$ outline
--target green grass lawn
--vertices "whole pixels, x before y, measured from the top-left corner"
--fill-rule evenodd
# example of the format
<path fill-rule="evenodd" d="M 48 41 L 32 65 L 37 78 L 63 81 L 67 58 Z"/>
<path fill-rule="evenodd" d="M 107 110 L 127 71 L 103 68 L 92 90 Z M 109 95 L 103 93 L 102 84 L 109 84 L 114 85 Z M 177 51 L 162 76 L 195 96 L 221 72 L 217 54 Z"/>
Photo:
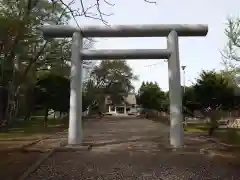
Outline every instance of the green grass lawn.
<path fill-rule="evenodd" d="M 221 140 L 223 142 L 228 144 L 235 145 L 240 147 L 240 129 L 227 128 L 225 129 L 220 129 L 216 131 L 214 136 Z"/>
<path fill-rule="evenodd" d="M 189 124 L 185 127 L 184 131 L 186 132 L 193 133 L 207 133 L 208 129 L 208 125 L 203 123 L 198 123 L 200 124 Z"/>
<path fill-rule="evenodd" d="M 170 125 L 170 122 L 168 118 L 166 117 L 149 117 L 148 119 L 152 120 L 153 121 L 162 123 L 168 126 Z"/>
<path fill-rule="evenodd" d="M 25 140 L 28 142 L 33 142 L 38 139 L 43 137 L 48 134 L 60 132 L 67 128 L 66 123 L 67 125 L 67 117 L 63 119 L 57 119 L 49 118 L 48 125 L 46 128 L 44 125 L 44 117 L 40 116 L 36 116 L 31 118 L 31 120 L 25 121 L 20 121 L 14 122 L 12 128 L 5 132 L 0 132 L 0 141 L 1 149 L 4 149 L 4 147 L 8 148 L 8 146 L 20 147 Z M 0 179 L 16 179 L 31 165 L 41 156 L 39 152 L 27 152 L 29 153 L 23 152 L 16 151 L 12 152 L 0 152 L 0 168 L 1 170 L 0 175 Z"/>
<path fill-rule="evenodd" d="M 228 128 L 224 128 L 222 129 L 218 129 L 214 132 L 213 137 L 214 137 L 227 144 L 240 146 L 240 129 Z M 208 132 L 209 126 L 206 124 L 200 123 L 202 124 L 190 124 L 185 128 L 185 132 L 192 133 L 199 133 L 208 134 Z"/>
<path fill-rule="evenodd" d="M 53 119 L 53 118 L 48 120 L 48 126 L 46 127 L 44 126 L 44 122 L 43 117 L 39 116 L 35 117 L 32 117 L 31 120 L 25 121 L 19 121 L 14 123 L 12 128 L 11 128 L 6 132 L 0 132 L 0 139 L 9 138 L 19 138 L 25 136 L 29 136 L 37 134 L 47 134 L 57 132 L 65 128 L 67 128 L 62 119 Z"/>

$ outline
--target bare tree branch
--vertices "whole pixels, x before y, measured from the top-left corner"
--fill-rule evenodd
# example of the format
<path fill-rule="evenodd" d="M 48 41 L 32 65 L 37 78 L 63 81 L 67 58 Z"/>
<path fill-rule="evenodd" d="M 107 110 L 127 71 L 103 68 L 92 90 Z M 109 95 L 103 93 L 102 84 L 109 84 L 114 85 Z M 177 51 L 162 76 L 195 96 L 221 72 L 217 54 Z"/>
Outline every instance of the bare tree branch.
<path fill-rule="evenodd" d="M 239 55 L 240 47 L 240 19 L 238 18 L 228 18 L 227 27 L 225 30 L 225 35 L 227 36 L 228 40 L 228 42 L 225 47 L 221 53 L 222 57 L 227 60 L 231 61 L 235 61 L 239 62 L 240 60 L 240 53 Z"/>
<path fill-rule="evenodd" d="M 114 6 L 115 4 L 110 3 L 108 0 L 104 0 L 104 2 L 110 6 Z"/>
<path fill-rule="evenodd" d="M 95 3 L 92 4 L 88 7 L 86 7 L 86 5 L 84 1 L 82 0 L 78 0 L 78 1 L 80 4 L 80 8 L 74 8 L 71 6 L 70 6 L 63 2 L 65 0 L 51 0 L 54 2 L 58 1 L 62 3 L 65 7 L 66 6 L 71 13 L 74 20 L 78 27 L 80 28 L 78 23 L 75 17 L 78 16 L 82 16 L 93 19 L 98 20 L 100 20 L 103 24 L 108 25 L 108 23 L 106 19 L 105 18 L 109 16 L 113 15 L 113 13 L 107 13 L 103 12 L 101 6 L 102 6 L 106 5 L 111 7 L 115 6 L 115 4 L 110 2 L 110 0 L 95 0 Z M 157 1 L 151 0 L 144 0 L 144 2 L 152 4 L 157 4 Z"/>
<path fill-rule="evenodd" d="M 232 17 L 227 19 L 226 29 L 225 30 L 225 34 L 227 37 L 228 41 L 223 50 L 220 52 L 222 57 L 222 63 L 225 69 L 223 70 L 224 74 L 228 76 L 229 80 L 231 80 L 231 84 L 235 84 L 236 86 L 234 87 L 238 89 L 237 90 L 236 92 L 239 92 L 239 88 L 237 88 L 239 79 L 239 66 L 238 62 L 240 62 L 240 20 L 237 16 L 237 18 L 235 18 Z"/>
<path fill-rule="evenodd" d="M 52 41 L 51 39 L 47 40 L 46 40 L 44 44 L 36 55 L 36 56 L 31 59 L 23 74 L 23 80 L 24 78 L 27 74 L 31 68 L 33 64 L 37 61 L 45 49 L 48 43 Z M 62 12 L 58 19 L 57 24 L 60 22 L 65 13 L 68 8 L 66 8 L 74 2 L 74 0 L 72 1 L 68 4 L 66 5 L 68 6 L 64 8 Z M 54 9 L 53 10 L 54 12 Z"/>
<path fill-rule="evenodd" d="M 230 42 L 232 46 L 236 46 L 236 47 L 240 48 L 240 19 L 238 18 L 233 19 L 229 18 L 228 17 L 228 22 L 226 30 L 225 28 L 225 33 L 227 37 L 228 37 Z"/>
<path fill-rule="evenodd" d="M 157 4 L 157 2 L 155 1 L 144 0 L 145 2 L 150 3 Z"/>

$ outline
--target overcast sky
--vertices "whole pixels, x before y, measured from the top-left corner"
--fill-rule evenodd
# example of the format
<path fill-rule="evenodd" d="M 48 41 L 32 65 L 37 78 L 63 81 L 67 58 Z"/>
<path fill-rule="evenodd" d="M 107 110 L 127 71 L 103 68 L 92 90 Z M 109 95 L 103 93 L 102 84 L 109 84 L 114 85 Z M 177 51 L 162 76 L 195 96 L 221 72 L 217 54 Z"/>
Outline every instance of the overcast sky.
<path fill-rule="evenodd" d="M 201 23 L 209 25 L 209 32 L 207 37 L 202 37 L 180 38 L 180 61 L 181 65 L 186 65 L 186 84 L 190 85 L 198 75 L 201 70 L 206 69 L 222 69 L 220 51 L 224 46 L 226 42 L 226 38 L 224 34 L 224 30 L 227 16 L 232 15 L 237 16 L 240 11 L 240 0 L 203 0 L 199 1 L 191 0 L 157 0 L 157 5 L 147 3 L 142 0 L 111 0 L 110 2 L 115 4 L 114 8 L 102 3 L 102 11 L 106 13 L 114 13 L 113 15 L 105 18 L 105 19 L 110 25 L 117 24 L 201 24 Z M 139 76 L 139 81 L 134 82 L 137 90 L 143 81 L 156 81 L 162 89 L 167 90 L 168 88 L 168 79 L 167 64 L 162 60 L 129 60 L 128 62 L 133 69 L 135 74 Z M 117 39 L 113 38 L 109 39 L 105 38 L 103 39 L 97 39 L 97 43 L 93 47 L 97 49 L 133 49 L 137 48 L 141 49 L 152 48 L 166 48 L 166 38 L 127 38 Z M 100 22 L 101 21 L 83 18 L 78 18 L 78 23 L 82 25 L 95 24 L 104 25 Z M 79 0 L 76 0 L 76 6 L 80 6 Z M 87 0 L 88 3 L 95 0 Z M 73 20 L 70 24 L 74 24 Z"/>

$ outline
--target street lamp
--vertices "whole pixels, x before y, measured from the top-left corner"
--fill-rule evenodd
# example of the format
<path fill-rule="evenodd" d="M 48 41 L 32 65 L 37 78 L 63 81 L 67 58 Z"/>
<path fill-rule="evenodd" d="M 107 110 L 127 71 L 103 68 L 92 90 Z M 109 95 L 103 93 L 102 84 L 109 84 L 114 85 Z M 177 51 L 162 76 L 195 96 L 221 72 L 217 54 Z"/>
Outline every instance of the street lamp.
<path fill-rule="evenodd" d="M 181 68 L 183 71 L 183 93 L 185 93 L 185 85 L 186 87 L 185 80 L 185 70 L 186 66 L 182 65 L 184 66 L 181 66 Z"/>
<path fill-rule="evenodd" d="M 186 66 L 184 65 L 182 65 L 181 68 L 183 71 L 183 92 L 182 96 L 184 96 L 181 98 L 184 98 L 185 88 L 185 84 L 186 86 L 185 81 L 185 70 Z M 183 119 L 184 125 L 183 123 L 184 127 L 184 129 L 187 125 L 187 123 L 183 112 Z M 184 113 L 184 109 L 185 109 L 183 105 L 183 111 Z"/>

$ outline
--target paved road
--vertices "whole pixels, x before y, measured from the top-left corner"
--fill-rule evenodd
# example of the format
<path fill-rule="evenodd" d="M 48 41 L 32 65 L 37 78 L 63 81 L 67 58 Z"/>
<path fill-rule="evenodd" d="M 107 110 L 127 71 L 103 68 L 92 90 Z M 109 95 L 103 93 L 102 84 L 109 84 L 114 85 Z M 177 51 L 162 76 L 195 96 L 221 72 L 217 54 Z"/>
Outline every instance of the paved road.
<path fill-rule="evenodd" d="M 219 160 L 214 160 L 208 156 L 199 153 L 199 149 L 210 144 L 201 139 L 188 137 L 185 142 L 195 148 L 186 148 L 183 152 L 173 151 L 168 148 L 168 128 L 164 125 L 149 120 L 139 119 L 117 119 L 113 120 L 94 121 L 86 123 L 85 132 L 85 143 L 93 143 L 95 145 L 91 151 L 63 152 L 56 152 L 37 169 L 27 180 L 65 180 L 69 179 L 74 180 L 89 179 L 99 180 L 104 179 L 115 180 L 127 179 L 132 180 L 136 179 L 143 180 L 156 180 L 154 179 L 173 180 L 177 179 L 181 180 L 190 179 L 197 180 L 218 179 L 235 180 L 240 179 L 240 172 L 238 167 L 231 166 Z"/>

